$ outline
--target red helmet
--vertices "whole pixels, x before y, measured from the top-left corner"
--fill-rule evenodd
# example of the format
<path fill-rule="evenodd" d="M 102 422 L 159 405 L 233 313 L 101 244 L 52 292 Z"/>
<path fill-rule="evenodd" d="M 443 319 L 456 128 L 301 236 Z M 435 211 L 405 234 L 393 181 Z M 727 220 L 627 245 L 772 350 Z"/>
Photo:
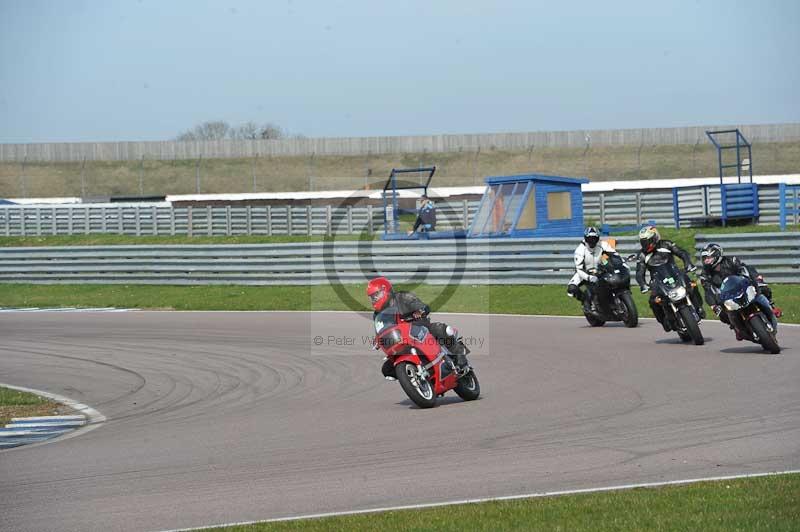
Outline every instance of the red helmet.
<path fill-rule="evenodd" d="M 377 277 L 377 278 L 370 280 L 367 286 L 367 296 L 369 297 L 372 307 L 377 311 L 382 310 L 390 299 L 392 292 L 392 286 L 389 280 L 384 277 Z"/>

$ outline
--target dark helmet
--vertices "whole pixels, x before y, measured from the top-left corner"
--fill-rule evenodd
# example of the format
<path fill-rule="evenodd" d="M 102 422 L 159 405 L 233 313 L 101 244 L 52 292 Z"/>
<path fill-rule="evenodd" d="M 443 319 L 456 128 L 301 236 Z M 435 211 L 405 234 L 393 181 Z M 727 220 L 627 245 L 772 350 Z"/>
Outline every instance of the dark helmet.
<path fill-rule="evenodd" d="M 723 254 L 723 248 L 718 244 L 714 243 L 710 243 L 705 246 L 701 252 L 701 259 L 704 266 L 713 267 L 721 261 Z"/>
<path fill-rule="evenodd" d="M 392 285 L 388 279 L 384 277 L 378 277 L 369 281 L 366 291 L 374 310 L 379 311 L 385 307 L 391 297 L 393 288 Z"/>
<path fill-rule="evenodd" d="M 639 238 L 641 249 L 643 253 L 650 253 L 654 251 L 661 239 L 658 229 L 654 226 L 650 225 L 642 228 L 639 233 Z"/>
<path fill-rule="evenodd" d="M 594 249 L 598 243 L 600 239 L 600 233 L 596 227 L 590 226 L 585 229 L 584 233 L 584 237 L 583 241 L 589 249 Z"/>

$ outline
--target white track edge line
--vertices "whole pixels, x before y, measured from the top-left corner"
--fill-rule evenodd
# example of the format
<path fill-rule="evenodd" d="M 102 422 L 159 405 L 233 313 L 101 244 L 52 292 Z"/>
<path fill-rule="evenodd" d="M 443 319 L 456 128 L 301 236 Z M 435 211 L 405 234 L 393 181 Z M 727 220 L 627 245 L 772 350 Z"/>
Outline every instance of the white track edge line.
<path fill-rule="evenodd" d="M 92 407 L 63 396 L 44 391 L 4 383 L 0 382 L 0 387 L 3 387 L 33 394 L 48 398 L 65 405 L 85 415 L 89 419 L 86 424 L 66 433 L 62 436 L 49 439 L 37 443 L 25 445 L 9 449 L 0 450 L 0 452 L 8 452 L 16 449 L 33 447 L 67 439 L 86 433 L 99 427 L 101 423 L 105 422 L 107 419 L 104 415 Z"/>
<path fill-rule="evenodd" d="M 158 532 L 186 532 L 221 527 L 243 526 L 264 523 L 269 523 L 343 516 L 368 514 L 384 512 L 434 508 L 454 505 L 475 504 L 479 503 L 550 497 L 635 489 L 640 488 L 654 488 L 702 482 L 708 482 L 783 475 L 800 473 L 800 470 L 779 471 L 756 473 L 655 482 L 556 491 L 494 497 L 467 499 L 433 503 L 428 503 L 347 511 L 301 515 L 255 521 L 245 521 L 187 528 L 164 530 Z"/>
<path fill-rule="evenodd" d="M 134 309 L 137 313 L 257 313 L 296 313 L 327 313 L 350 314 L 362 314 L 367 313 L 370 311 L 330 310 L 163 310 L 141 309 Z M 585 319 L 583 315 L 558 315 L 536 314 L 491 313 L 460 312 L 436 311 L 436 314 L 488 317 L 513 317 L 536 318 L 548 318 Z M 800 324 L 788 323 L 779 322 L 779 327 L 800 327 Z M 701 322 L 707 324 L 713 323 L 722 324 L 719 320 L 706 319 Z M 656 318 L 648 317 L 640 317 L 639 320 L 654 321 Z"/>

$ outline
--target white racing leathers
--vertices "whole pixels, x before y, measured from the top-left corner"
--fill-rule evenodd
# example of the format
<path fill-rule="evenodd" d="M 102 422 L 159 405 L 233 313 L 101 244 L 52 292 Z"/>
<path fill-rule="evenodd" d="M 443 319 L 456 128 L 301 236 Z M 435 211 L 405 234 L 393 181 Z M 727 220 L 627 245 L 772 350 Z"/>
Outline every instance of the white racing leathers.
<path fill-rule="evenodd" d="M 603 253 L 610 254 L 615 254 L 616 250 L 605 241 L 600 241 L 592 250 L 583 242 L 578 245 L 574 253 L 574 259 L 576 272 L 569 281 L 568 286 L 571 285 L 579 286 L 583 283 L 588 281 L 590 271 L 597 269 L 601 257 Z"/>

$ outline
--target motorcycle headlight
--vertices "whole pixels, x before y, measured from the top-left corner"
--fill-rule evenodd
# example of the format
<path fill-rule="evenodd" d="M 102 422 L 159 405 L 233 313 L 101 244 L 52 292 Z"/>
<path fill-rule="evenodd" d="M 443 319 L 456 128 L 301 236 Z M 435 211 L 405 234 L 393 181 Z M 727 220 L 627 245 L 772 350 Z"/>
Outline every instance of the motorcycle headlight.
<path fill-rule="evenodd" d="M 754 300 L 757 294 L 756 287 L 751 285 L 747 288 L 746 292 L 747 296 L 747 300 L 750 301 Z"/>
<path fill-rule="evenodd" d="M 735 311 L 739 309 L 740 305 L 733 300 L 731 299 L 729 300 L 725 300 L 723 304 L 725 308 L 729 311 Z"/>
<path fill-rule="evenodd" d="M 686 290 L 684 286 L 680 286 L 670 290 L 668 293 L 668 297 L 673 301 L 677 301 L 682 299 L 686 297 Z"/>

